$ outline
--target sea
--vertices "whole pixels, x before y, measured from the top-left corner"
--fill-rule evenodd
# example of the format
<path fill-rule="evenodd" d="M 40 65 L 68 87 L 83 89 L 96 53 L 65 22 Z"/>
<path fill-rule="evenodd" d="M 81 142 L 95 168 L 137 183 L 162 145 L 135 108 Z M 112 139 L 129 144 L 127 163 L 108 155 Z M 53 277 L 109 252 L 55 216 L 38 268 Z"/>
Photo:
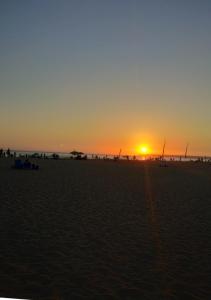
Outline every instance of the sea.
<path fill-rule="evenodd" d="M 195 156 L 191 155 L 187 156 L 181 155 L 166 155 L 162 156 L 157 154 L 149 155 L 116 155 L 112 154 L 92 153 L 83 153 L 81 156 L 87 155 L 87 159 L 97 159 L 112 160 L 116 158 L 118 159 L 125 160 L 135 160 L 144 161 L 148 160 L 152 161 L 155 160 L 176 161 L 181 161 L 185 162 L 192 161 L 196 161 L 211 162 L 211 156 Z M 53 158 L 53 154 L 57 154 L 60 159 L 71 159 L 75 157 L 70 153 L 72 152 L 51 152 L 35 151 L 15 150 L 11 150 L 11 154 L 16 154 L 16 157 L 28 157 L 35 156 L 39 158 Z"/>

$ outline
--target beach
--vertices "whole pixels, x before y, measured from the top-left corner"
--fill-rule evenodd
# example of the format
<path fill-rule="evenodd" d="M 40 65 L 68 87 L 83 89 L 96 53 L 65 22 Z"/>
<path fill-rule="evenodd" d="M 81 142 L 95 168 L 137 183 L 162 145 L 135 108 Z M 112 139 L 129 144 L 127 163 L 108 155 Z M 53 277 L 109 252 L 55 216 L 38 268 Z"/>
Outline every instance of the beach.
<path fill-rule="evenodd" d="M 211 191 L 211 163 L 179 162 L 168 162 L 168 167 L 160 167 L 159 162 L 139 161 L 115 161 L 92 160 L 83 161 L 67 160 L 38 159 L 34 162 L 40 166 L 40 170 L 12 170 L 13 159 L 1 158 L 0 164 L 0 296 L 33 299 L 152 299 L 192 299 L 209 300 L 211 293 L 209 277 L 210 273 Z"/>

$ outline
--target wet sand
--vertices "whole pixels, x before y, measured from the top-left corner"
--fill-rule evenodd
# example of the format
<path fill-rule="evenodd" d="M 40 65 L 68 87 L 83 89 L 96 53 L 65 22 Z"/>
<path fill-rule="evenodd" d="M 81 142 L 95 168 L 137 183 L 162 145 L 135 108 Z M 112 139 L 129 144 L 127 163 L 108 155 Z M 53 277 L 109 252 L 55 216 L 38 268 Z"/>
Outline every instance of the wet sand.
<path fill-rule="evenodd" d="M 156 162 L 135 162 L 38 160 L 37 162 L 41 167 L 39 171 L 21 171 L 9 169 L 12 163 L 11 159 L 0 159 L 0 296 L 36 299 L 157 299 L 192 299 L 209 300 L 211 296 L 209 276 L 211 272 L 210 254 L 211 210 L 211 164 L 170 162 L 168 168 L 161 168 Z"/>

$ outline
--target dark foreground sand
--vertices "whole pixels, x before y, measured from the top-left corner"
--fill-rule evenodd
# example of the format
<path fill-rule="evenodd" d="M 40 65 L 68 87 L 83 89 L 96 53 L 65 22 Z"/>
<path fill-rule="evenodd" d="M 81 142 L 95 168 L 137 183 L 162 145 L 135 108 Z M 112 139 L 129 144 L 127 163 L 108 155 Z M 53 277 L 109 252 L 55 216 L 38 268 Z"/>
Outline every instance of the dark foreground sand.
<path fill-rule="evenodd" d="M 12 161 L 8 159 L 0 159 L 0 296 L 8 296 L 38 299 L 157 299 L 211 299 L 211 293 L 209 277 L 211 269 L 210 254 L 211 210 L 211 165 L 191 163 L 171 163 L 168 168 L 160 168 L 157 163 L 127 162 L 83 161 L 38 161 L 41 167 L 40 171 L 19 171 L 10 169 Z"/>

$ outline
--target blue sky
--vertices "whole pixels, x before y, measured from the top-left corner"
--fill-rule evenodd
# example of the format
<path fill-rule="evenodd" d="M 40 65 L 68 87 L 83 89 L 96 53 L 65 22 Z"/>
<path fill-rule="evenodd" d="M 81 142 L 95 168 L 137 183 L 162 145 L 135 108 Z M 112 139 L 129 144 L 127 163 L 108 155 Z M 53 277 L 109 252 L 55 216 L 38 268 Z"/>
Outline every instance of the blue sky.
<path fill-rule="evenodd" d="M 106 151 L 115 152 L 121 145 L 128 152 L 132 152 L 136 144 L 149 142 L 154 152 L 158 151 L 164 137 L 169 141 L 169 151 L 179 153 L 187 140 L 192 145 L 192 154 L 211 154 L 211 130 L 210 119 L 211 103 L 210 99 L 211 93 L 210 83 L 211 71 L 211 1 L 141 1 L 135 0 L 81 1 L 48 0 L 4 1 L 0 3 L 0 36 L 1 40 L 0 55 L 0 126 L 1 142 L 3 147 L 65 151 L 77 147 L 85 151 Z"/>

